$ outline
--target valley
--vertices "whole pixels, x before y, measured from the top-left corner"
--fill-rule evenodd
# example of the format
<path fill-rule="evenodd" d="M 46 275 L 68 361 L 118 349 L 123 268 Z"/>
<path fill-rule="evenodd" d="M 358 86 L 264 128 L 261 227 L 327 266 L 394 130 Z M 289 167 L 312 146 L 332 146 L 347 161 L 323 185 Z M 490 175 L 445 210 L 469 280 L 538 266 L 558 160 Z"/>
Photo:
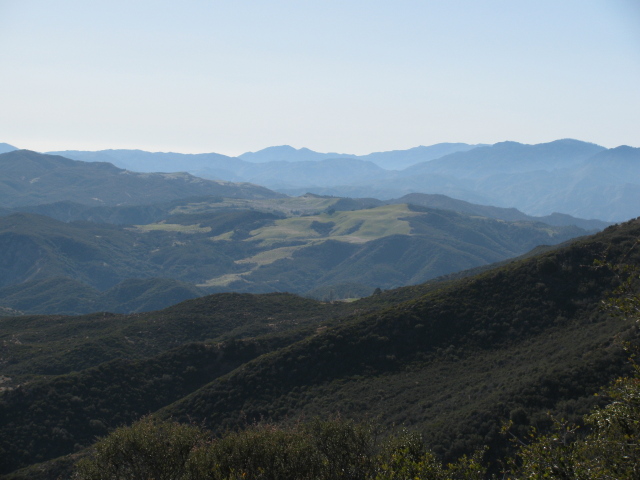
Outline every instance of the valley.
<path fill-rule="evenodd" d="M 119 225 L 81 221 L 67 223 L 31 213 L 16 213 L 0 218 L 1 272 L 0 305 L 27 313 L 54 313 L 75 314 L 101 310 L 126 312 L 156 309 L 203 294 L 227 291 L 255 293 L 286 292 L 337 299 L 367 296 L 377 288 L 386 289 L 423 282 L 439 276 L 504 260 L 524 253 L 539 245 L 552 245 L 589 232 L 574 226 L 555 226 L 529 221 L 512 222 L 405 204 L 396 204 L 346 211 L 334 211 L 339 199 L 318 199 L 314 196 L 291 201 L 285 208 L 295 206 L 309 213 L 283 216 L 281 204 L 275 204 L 267 211 L 236 209 L 237 201 L 226 202 L 213 199 L 210 211 L 201 199 L 192 205 L 188 201 L 166 212 L 164 219 L 147 224 Z"/>
<path fill-rule="evenodd" d="M 575 420 L 599 402 L 592 394 L 628 368 L 621 340 L 635 342 L 637 327 L 623 318 L 612 317 L 599 306 L 617 284 L 616 272 L 593 265 L 596 258 L 635 266 L 638 254 L 633 247 L 640 235 L 640 225 L 635 220 L 563 246 L 468 277 L 399 288 L 349 303 L 325 303 L 286 294 L 218 294 L 191 300 L 160 311 L 132 315 L 94 314 L 72 317 L 17 317 L 1 319 L 3 376 L 10 379 L 2 399 L 2 436 L 3 472 L 72 453 L 119 424 L 132 422 L 151 410 L 160 418 L 205 421 L 208 428 L 218 432 L 266 417 L 275 422 L 337 414 L 354 419 L 378 418 L 387 429 L 398 423 L 424 433 L 430 447 L 445 458 L 454 458 L 483 444 L 491 445 L 493 459 L 504 454 L 507 440 L 499 435 L 500 423 L 513 412 L 524 412 L 521 422 L 542 428 L 548 424 L 547 411 Z M 32 478 L 34 469 L 27 470 L 10 478 Z M 45 472 L 59 464 L 55 462 L 37 468 Z"/>
<path fill-rule="evenodd" d="M 309 418 L 338 418 L 375 423 L 389 435 L 400 426 L 421 434 L 430 450 L 448 462 L 488 445 L 484 461 L 493 469 L 512 451 L 500 428 L 507 419 L 517 420 L 513 428 L 522 434 L 530 425 L 545 431 L 551 424 L 547 412 L 575 421 L 605 400 L 593 396 L 617 376 L 630 372 L 622 342 L 636 342 L 637 326 L 602 309 L 620 282 L 615 266 L 640 264 L 635 247 L 640 231 L 637 219 L 619 225 L 557 213 L 536 218 L 513 208 L 477 204 L 440 194 L 413 193 L 393 199 L 339 197 L 309 193 L 291 197 L 255 185 L 211 182 L 184 175 L 133 174 L 110 165 L 13 150 L 0 156 L 7 174 L 0 184 L 0 194 L 31 178 L 19 197 L 4 202 L 0 218 L 0 361 L 0 474 L 9 480 L 67 475 L 78 458 L 86 456 L 95 439 L 150 415 L 158 421 L 198 422 L 215 436 L 264 420 L 284 426 Z"/>
<path fill-rule="evenodd" d="M 64 2 L 0 0 L 2 74 L 0 134 L 0 480 L 640 480 L 640 29 L 640 1 L 444 2 L 210 2 Z"/>

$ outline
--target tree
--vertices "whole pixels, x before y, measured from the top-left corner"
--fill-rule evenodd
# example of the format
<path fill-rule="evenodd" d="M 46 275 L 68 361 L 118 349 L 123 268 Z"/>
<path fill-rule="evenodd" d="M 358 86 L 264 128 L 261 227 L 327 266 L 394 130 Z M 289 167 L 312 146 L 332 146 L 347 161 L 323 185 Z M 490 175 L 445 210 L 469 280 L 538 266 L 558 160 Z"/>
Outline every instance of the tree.
<path fill-rule="evenodd" d="M 605 392 L 610 401 L 604 408 L 597 408 L 584 419 L 589 433 L 582 437 L 577 436 L 577 426 L 557 421 L 553 433 L 541 436 L 532 431 L 532 443 L 521 446 L 516 459 L 510 463 L 516 478 L 528 479 L 623 480 L 636 480 L 640 478 L 640 367 L 634 361 L 638 348 L 637 344 L 627 343 L 624 347 L 629 351 L 634 370 L 634 376 L 620 378 L 614 381 Z M 606 302 L 606 306 L 616 315 L 622 316 L 631 322 L 640 323 L 640 295 L 638 291 L 639 269 L 633 265 L 613 266 L 604 262 L 595 262 L 598 268 L 609 268 L 619 277 L 620 283 L 614 291 L 615 297 Z"/>
<path fill-rule="evenodd" d="M 554 431 L 546 435 L 538 435 L 532 431 L 533 442 L 521 447 L 515 460 L 511 465 L 511 471 L 515 476 L 509 478 L 526 479 L 618 480 L 637 480 L 640 476 L 640 376 L 637 371 L 635 376 L 617 379 L 607 392 L 612 401 L 603 408 L 597 409 L 585 418 L 585 424 L 592 429 L 584 438 L 577 438 L 577 426 L 556 421 Z"/>
<path fill-rule="evenodd" d="M 146 417 L 130 427 L 120 427 L 94 445 L 92 455 L 78 462 L 74 478 L 78 480 L 175 480 L 184 476 L 186 463 L 193 450 L 204 443 L 207 435 L 198 427 L 171 422 L 160 422 L 150 417 Z"/>

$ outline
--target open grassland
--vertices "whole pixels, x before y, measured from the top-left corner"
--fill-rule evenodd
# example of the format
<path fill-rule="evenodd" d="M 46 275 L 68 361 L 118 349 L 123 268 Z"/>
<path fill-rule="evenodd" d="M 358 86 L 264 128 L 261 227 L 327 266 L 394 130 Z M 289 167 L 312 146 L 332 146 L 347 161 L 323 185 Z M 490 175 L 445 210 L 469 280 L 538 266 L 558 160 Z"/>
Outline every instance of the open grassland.
<path fill-rule="evenodd" d="M 295 216 L 269 221 L 264 225 L 247 232 L 243 242 L 253 242 L 260 251 L 252 250 L 248 256 L 234 259 L 234 264 L 243 266 L 247 270 L 232 272 L 225 272 L 198 283 L 199 287 L 226 287 L 238 281 L 249 281 L 247 277 L 261 267 L 272 264 L 280 260 L 292 259 L 296 251 L 322 243 L 327 240 L 335 240 L 340 242 L 361 244 L 393 235 L 412 235 L 412 228 L 407 218 L 428 215 L 428 213 L 411 211 L 407 205 L 390 205 L 361 210 L 326 213 L 315 215 Z M 137 226 L 133 229 L 141 234 L 160 231 L 169 233 L 207 235 L 212 242 L 228 241 L 235 242 L 238 233 L 237 224 L 233 222 L 217 224 L 213 229 L 207 214 L 175 215 L 175 224 L 171 220 Z M 310 196 L 290 199 L 275 199 L 267 203 L 286 205 L 291 208 L 301 204 L 312 205 L 316 208 L 325 208 L 337 199 Z M 228 201 L 207 204 L 216 207 Z M 199 203 L 197 208 L 205 208 Z"/>
<path fill-rule="evenodd" d="M 406 218 L 410 216 L 425 215 L 425 213 L 411 212 L 406 205 L 389 205 L 375 208 L 355 211 L 327 213 L 312 216 L 294 217 L 278 220 L 269 225 L 251 231 L 246 241 L 258 242 L 265 250 L 254 255 L 234 261 L 237 265 L 247 265 L 247 271 L 235 274 L 228 274 L 212 278 L 199 285 L 203 287 L 225 287 L 236 281 L 240 280 L 259 268 L 284 259 L 291 259 L 296 251 L 313 245 L 317 245 L 326 240 L 335 240 L 350 243 L 363 243 L 392 235 L 411 235 L 411 227 Z M 227 232 L 212 238 L 216 241 L 232 239 L 233 232 Z M 278 247 L 281 243 L 295 241 L 299 245 Z"/>
<path fill-rule="evenodd" d="M 176 232 L 202 232 L 196 236 L 217 250 L 231 253 L 232 268 L 216 270 L 198 279 L 196 286 L 215 289 L 228 288 L 244 291 L 295 291 L 303 285 L 309 290 L 314 286 L 305 284 L 312 271 L 320 269 L 345 268 L 362 276 L 358 281 L 371 285 L 395 286 L 407 281 L 414 283 L 431 278 L 422 271 L 413 271 L 414 265 L 423 265 L 435 275 L 449 273 L 454 270 L 452 263 L 461 251 L 467 262 L 455 268 L 465 269 L 480 263 L 501 260 L 501 256 L 494 253 L 497 244 L 493 237 L 509 239 L 519 245 L 510 252 L 514 255 L 543 242 L 548 242 L 549 232 L 544 226 L 525 222 L 515 228 L 510 223 L 482 218 L 470 218 L 451 212 L 417 208 L 404 204 L 394 204 L 348 211 L 328 211 L 315 215 L 292 216 L 284 219 L 270 214 L 239 210 L 228 213 L 192 215 L 175 215 L 156 228 L 170 228 L 170 224 L 176 223 Z M 322 281 L 353 282 L 353 276 L 338 279 L 330 276 Z M 401 268 L 397 266 L 396 252 L 410 252 L 403 257 Z M 371 265 L 381 262 L 387 266 L 372 270 Z M 354 253 L 361 248 L 365 249 L 359 255 Z M 212 227 L 208 233 L 203 232 L 207 227 Z"/>
<path fill-rule="evenodd" d="M 257 266 L 267 265 L 282 259 L 290 259 L 295 251 L 301 248 L 301 246 L 291 246 L 289 247 L 285 247 L 277 248 L 258 253 L 259 254 L 234 262 L 237 264 L 253 264 Z"/>
<path fill-rule="evenodd" d="M 207 280 L 206 282 L 196 285 L 199 287 L 225 287 L 233 283 L 244 279 L 242 277 L 248 275 L 253 269 L 251 269 L 246 272 L 235 274 L 227 274 Z"/>
<path fill-rule="evenodd" d="M 161 231 L 185 233 L 187 234 L 206 233 L 211 231 L 211 227 L 202 227 L 198 225 L 184 225 L 161 222 L 156 223 L 145 225 L 139 225 L 135 226 L 135 229 L 141 232 L 156 231 L 161 230 Z"/>
<path fill-rule="evenodd" d="M 265 246 L 276 244 L 285 240 L 289 241 L 293 240 L 304 241 L 321 238 L 326 238 L 353 243 L 361 243 L 396 234 L 411 235 L 411 228 L 409 222 L 404 218 L 425 214 L 410 211 L 407 205 L 388 205 L 370 209 L 344 212 L 326 213 L 311 216 L 295 217 L 279 220 L 270 225 L 252 231 L 250 239 L 254 241 L 260 241 Z"/>
<path fill-rule="evenodd" d="M 221 201 L 205 200 L 207 201 L 192 202 L 177 207 L 170 212 L 172 214 L 198 214 L 224 210 L 231 208 L 244 209 L 250 209 L 267 212 L 283 214 L 289 216 L 317 214 L 330 208 L 341 199 L 330 197 L 323 197 L 312 195 L 305 195 L 297 197 L 267 199 L 238 199 L 226 198 Z"/>

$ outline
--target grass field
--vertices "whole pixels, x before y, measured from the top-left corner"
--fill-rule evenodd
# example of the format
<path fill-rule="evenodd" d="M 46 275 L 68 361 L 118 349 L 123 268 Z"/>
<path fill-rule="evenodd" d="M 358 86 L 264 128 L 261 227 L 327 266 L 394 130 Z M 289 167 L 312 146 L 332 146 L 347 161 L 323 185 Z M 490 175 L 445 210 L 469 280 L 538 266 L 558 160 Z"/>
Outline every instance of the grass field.
<path fill-rule="evenodd" d="M 202 233 L 207 233 L 211 231 L 211 227 L 201 227 L 198 225 L 186 225 L 174 224 L 161 222 L 145 225 L 138 225 L 134 227 L 139 231 L 144 232 L 161 230 L 164 231 L 177 232 L 189 234 Z"/>
<path fill-rule="evenodd" d="M 292 258 L 293 253 L 297 250 L 308 245 L 308 244 L 303 245 L 277 248 L 258 253 L 259 254 L 234 262 L 237 264 L 254 264 L 258 266 L 266 265 L 285 258 Z"/>
<path fill-rule="evenodd" d="M 243 209 L 249 209 L 292 216 L 315 214 L 325 211 L 337 202 L 339 198 L 328 197 L 328 198 L 311 195 L 302 195 L 304 196 L 274 199 L 231 199 L 227 198 L 222 201 L 216 201 L 194 202 L 177 207 L 171 211 L 171 214 L 197 214 L 210 212 L 232 208 Z"/>
<path fill-rule="evenodd" d="M 389 205 L 370 209 L 305 216 L 296 216 L 276 221 L 271 225 L 254 230 L 245 241 L 258 241 L 265 250 L 252 256 L 236 260 L 236 264 L 247 266 L 247 271 L 240 273 L 228 274 L 209 279 L 198 287 L 225 287 L 234 282 L 241 280 L 259 267 L 284 259 L 292 258 L 295 251 L 328 240 L 334 240 L 352 243 L 363 243 L 394 234 L 411 235 L 411 227 L 405 217 L 425 214 L 410 211 L 406 205 Z M 227 232 L 210 239 L 216 241 L 232 240 L 232 232 Z M 299 245 L 278 247 L 283 242 L 299 241 Z M 279 199 L 272 202 L 284 202 L 297 199 Z"/>
<path fill-rule="evenodd" d="M 409 216 L 424 215 L 423 213 L 409 211 L 408 205 L 387 205 L 380 207 L 355 211 L 337 212 L 331 214 L 325 213 L 317 215 L 289 218 L 275 221 L 275 225 L 263 227 L 251 232 L 250 240 L 262 242 L 264 246 L 274 245 L 281 242 L 294 240 L 303 241 L 324 238 L 354 243 L 362 243 L 383 237 L 398 234 L 407 235 L 411 234 L 411 228 L 408 221 L 403 219 Z M 326 226 L 327 230 L 325 234 L 319 232 L 314 226 L 319 224 Z"/>

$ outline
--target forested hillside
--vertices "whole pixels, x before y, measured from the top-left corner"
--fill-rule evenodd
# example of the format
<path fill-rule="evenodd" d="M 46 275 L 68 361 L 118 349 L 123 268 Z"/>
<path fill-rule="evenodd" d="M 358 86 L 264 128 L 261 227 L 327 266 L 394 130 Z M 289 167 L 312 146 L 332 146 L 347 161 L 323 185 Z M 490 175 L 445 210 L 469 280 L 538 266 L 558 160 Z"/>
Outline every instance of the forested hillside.
<path fill-rule="evenodd" d="M 86 162 L 21 150 L 0 154 L 0 204 L 0 307 L 25 314 L 79 314 L 103 310 L 124 313 L 160 309 L 180 301 L 210 293 L 229 291 L 260 293 L 285 291 L 327 300 L 358 298 L 371 294 L 376 288 L 386 289 L 422 282 L 443 275 L 511 258 L 542 244 L 555 244 L 605 227 L 607 223 L 564 216 L 530 217 L 514 209 L 480 206 L 442 196 L 417 194 L 385 202 L 372 198 L 338 198 L 308 194 L 291 198 L 254 185 L 205 180 L 183 173 L 135 173 L 104 162 Z M 151 161 L 155 154 L 138 153 L 140 157 Z M 218 157 L 206 156 L 202 162 L 219 161 Z M 335 159 L 325 158 L 322 162 L 339 162 Z M 296 162 L 297 169 L 306 162 Z"/>
<path fill-rule="evenodd" d="M 326 304 L 289 295 L 215 295 L 187 302 L 159 312 L 126 316 L 98 314 L 85 317 L 41 317 L 0 319 L 3 335 L 2 376 L 11 378 L 1 398 L 0 430 L 3 472 L 80 450 L 119 424 L 129 423 L 154 410 L 156 417 L 201 422 L 216 433 L 262 419 L 287 423 L 300 419 L 339 414 L 344 418 L 374 419 L 387 431 L 397 424 L 423 434 L 427 445 L 447 460 L 488 444 L 488 461 L 497 461 L 510 443 L 500 433 L 501 424 L 510 418 L 522 434 L 530 424 L 544 430 L 551 424 L 547 412 L 576 421 L 602 399 L 593 394 L 629 368 L 621 341 L 636 342 L 636 325 L 601 308 L 621 279 L 607 264 L 639 265 L 640 222 L 632 221 L 550 251 L 498 267 L 472 277 L 392 290 L 353 303 Z"/>
<path fill-rule="evenodd" d="M 121 169 L 109 163 L 97 162 L 84 162 L 53 155 L 46 155 L 26 150 L 17 150 L 0 154 L 0 203 L 5 207 L 36 205 L 61 201 L 71 201 L 93 206 L 112 205 L 132 205 L 149 204 L 202 195 L 207 195 L 246 198 L 275 198 L 283 196 L 265 188 L 244 183 L 238 184 L 223 181 L 205 180 L 186 173 L 139 173 Z"/>
<path fill-rule="evenodd" d="M 40 215 L 21 213 L 0 217 L 0 305 L 27 313 L 50 313 L 77 314 L 100 310 L 123 312 L 152 310 L 207 293 L 229 291 L 263 293 L 276 291 L 318 295 L 321 300 L 367 296 L 376 288 L 387 289 L 421 282 L 443 275 L 514 257 L 542 244 L 556 244 L 588 232 L 577 227 L 556 227 L 534 222 L 508 222 L 447 211 L 398 204 L 348 211 L 327 211 L 313 215 L 291 215 L 286 218 L 279 214 L 237 208 L 211 197 L 154 210 L 163 220 L 139 225 L 118 225 L 82 221 L 65 223 Z"/>

